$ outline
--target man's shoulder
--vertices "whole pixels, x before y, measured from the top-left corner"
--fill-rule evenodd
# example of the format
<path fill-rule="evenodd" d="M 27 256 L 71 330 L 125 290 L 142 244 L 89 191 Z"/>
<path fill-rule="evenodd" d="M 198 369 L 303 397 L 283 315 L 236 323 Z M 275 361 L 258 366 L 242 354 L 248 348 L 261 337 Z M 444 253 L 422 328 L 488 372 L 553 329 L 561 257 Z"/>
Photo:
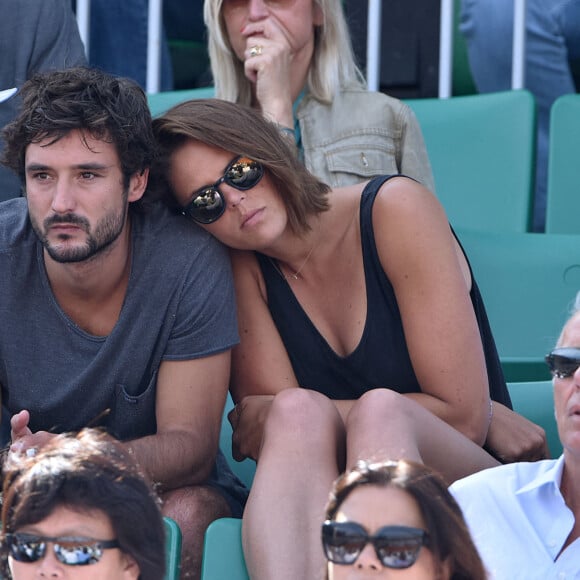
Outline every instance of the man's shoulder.
<path fill-rule="evenodd" d="M 160 202 L 151 205 L 144 211 L 134 212 L 131 218 L 135 234 L 142 237 L 155 239 L 168 243 L 172 243 L 178 240 L 185 242 L 194 241 L 203 243 L 213 238 L 210 234 L 182 215 L 168 208 Z"/>
<path fill-rule="evenodd" d="M 187 218 L 169 209 L 161 204 L 155 204 L 146 211 L 132 214 L 132 225 L 135 251 L 138 257 L 145 256 L 148 262 L 164 263 L 167 268 L 180 270 L 185 266 L 195 263 L 218 261 L 227 259 L 227 253 L 224 247 L 210 234 Z"/>
<path fill-rule="evenodd" d="M 450 486 L 450 490 L 456 497 L 476 493 L 481 493 L 485 490 L 492 494 L 504 492 L 509 488 L 513 493 L 538 479 L 556 468 L 557 460 L 544 460 L 532 462 L 517 462 L 503 465 L 478 472 L 455 482 Z"/>
<path fill-rule="evenodd" d="M 5 250 L 12 247 L 20 241 L 28 238 L 32 231 L 28 217 L 27 203 L 25 198 L 15 198 L 0 202 L 0 250 Z"/>

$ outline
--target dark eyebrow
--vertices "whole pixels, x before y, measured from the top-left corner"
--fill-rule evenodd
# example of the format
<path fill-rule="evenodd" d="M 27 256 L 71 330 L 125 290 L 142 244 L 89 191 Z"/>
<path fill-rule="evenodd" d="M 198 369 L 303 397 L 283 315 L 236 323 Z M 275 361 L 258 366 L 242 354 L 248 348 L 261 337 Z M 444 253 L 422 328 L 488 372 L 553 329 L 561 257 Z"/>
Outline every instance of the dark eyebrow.
<path fill-rule="evenodd" d="M 109 169 L 113 165 L 106 165 L 98 163 L 81 163 L 83 164 L 74 165 L 73 168 L 74 169 L 89 171 L 91 170 L 98 171 Z M 26 172 L 37 171 L 46 171 L 51 169 L 50 166 L 38 163 L 32 163 L 26 166 Z"/>

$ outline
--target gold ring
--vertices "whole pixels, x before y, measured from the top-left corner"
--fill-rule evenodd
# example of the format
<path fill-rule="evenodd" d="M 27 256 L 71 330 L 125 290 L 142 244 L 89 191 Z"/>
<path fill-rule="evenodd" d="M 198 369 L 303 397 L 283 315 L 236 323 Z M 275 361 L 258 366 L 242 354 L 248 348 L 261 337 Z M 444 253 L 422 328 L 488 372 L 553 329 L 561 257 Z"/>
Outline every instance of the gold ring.
<path fill-rule="evenodd" d="M 257 45 L 250 48 L 250 57 L 253 57 L 261 55 L 263 51 L 263 47 L 261 45 Z"/>

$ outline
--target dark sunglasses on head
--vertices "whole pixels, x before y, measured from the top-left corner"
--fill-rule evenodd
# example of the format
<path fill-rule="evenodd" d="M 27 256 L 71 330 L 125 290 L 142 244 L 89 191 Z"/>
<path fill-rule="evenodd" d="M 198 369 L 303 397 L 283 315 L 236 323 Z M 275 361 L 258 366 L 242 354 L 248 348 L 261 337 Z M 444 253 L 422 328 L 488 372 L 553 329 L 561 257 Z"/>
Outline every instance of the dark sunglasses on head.
<path fill-rule="evenodd" d="M 553 376 L 561 379 L 571 377 L 580 366 L 580 348 L 568 347 L 560 347 L 552 350 L 545 358 L 546 361 Z"/>
<path fill-rule="evenodd" d="M 88 538 L 66 537 L 47 537 L 26 533 L 6 534 L 5 544 L 8 549 L 8 554 L 16 561 L 24 563 L 33 563 L 45 557 L 48 543 L 53 544 L 54 553 L 58 561 L 65 565 L 76 566 L 81 566 L 95 564 L 100 560 L 105 549 L 119 548 L 118 540 L 108 540 L 104 541 Z"/>
<path fill-rule="evenodd" d="M 261 164 L 246 157 L 238 156 L 231 161 L 226 168 L 221 178 L 212 185 L 206 185 L 194 192 L 192 199 L 186 206 L 182 207 L 182 213 L 198 223 L 209 224 L 218 220 L 226 210 L 226 202 L 224 196 L 218 188 L 220 184 L 224 183 L 240 191 L 248 190 L 257 185 L 264 175 L 264 169 Z"/>
<path fill-rule="evenodd" d="M 322 530 L 322 542 L 326 557 L 330 562 L 340 565 L 353 565 L 366 545 L 371 542 L 378 558 L 384 567 L 398 569 L 410 568 L 416 561 L 423 545 L 428 545 L 429 537 L 425 530 L 411 527 L 399 526 L 387 526 L 381 528 L 370 537 L 364 527 L 354 522 L 339 522 L 328 520 L 323 523 Z"/>

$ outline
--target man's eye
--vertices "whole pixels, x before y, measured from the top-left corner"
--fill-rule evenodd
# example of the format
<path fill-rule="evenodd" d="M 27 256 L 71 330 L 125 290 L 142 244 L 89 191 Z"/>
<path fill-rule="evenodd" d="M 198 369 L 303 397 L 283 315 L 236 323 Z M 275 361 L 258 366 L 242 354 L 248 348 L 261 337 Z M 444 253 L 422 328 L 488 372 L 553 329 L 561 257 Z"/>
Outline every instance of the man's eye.
<path fill-rule="evenodd" d="M 48 173 L 44 172 L 39 172 L 34 174 L 33 173 L 33 178 L 36 180 L 42 181 L 48 179 L 49 177 Z"/>
<path fill-rule="evenodd" d="M 90 172 L 86 171 L 88 172 L 83 172 L 81 175 L 84 180 L 91 180 L 95 178 L 96 176 L 97 175 L 93 172 Z"/>

